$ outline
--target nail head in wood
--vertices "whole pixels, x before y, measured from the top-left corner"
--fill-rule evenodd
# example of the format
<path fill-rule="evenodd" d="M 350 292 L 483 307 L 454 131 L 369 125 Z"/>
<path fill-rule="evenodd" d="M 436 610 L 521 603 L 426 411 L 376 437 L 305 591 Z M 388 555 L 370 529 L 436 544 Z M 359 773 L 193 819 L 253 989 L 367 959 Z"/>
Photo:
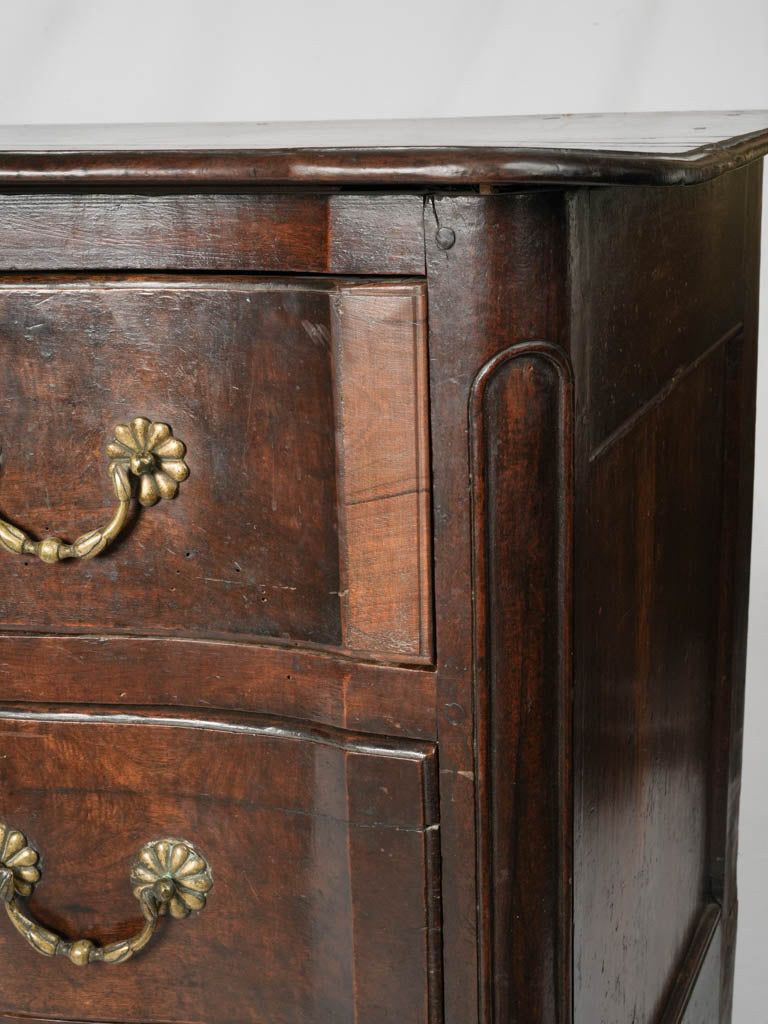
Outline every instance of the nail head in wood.
<path fill-rule="evenodd" d="M 436 243 L 440 249 L 447 250 L 453 247 L 456 240 L 456 236 L 454 230 L 448 227 L 440 227 L 436 233 Z"/>

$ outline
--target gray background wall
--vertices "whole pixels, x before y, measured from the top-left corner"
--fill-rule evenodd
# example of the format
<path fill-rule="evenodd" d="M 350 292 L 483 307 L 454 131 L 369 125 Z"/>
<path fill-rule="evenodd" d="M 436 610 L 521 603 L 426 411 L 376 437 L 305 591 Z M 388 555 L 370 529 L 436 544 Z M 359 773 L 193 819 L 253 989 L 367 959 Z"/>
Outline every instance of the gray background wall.
<path fill-rule="evenodd" d="M 303 119 L 642 110 L 768 108 L 768 4 L 763 0 L 499 0 L 296 0 L 292 3 L 226 0 L 0 0 L 0 123 Z M 761 1024 L 768 1020 L 764 992 L 768 958 L 768 799 L 768 687 L 768 365 L 768 274 L 764 271 L 757 470 L 740 864 L 741 910 L 734 1024 Z M 768 238 L 764 229 L 764 267 L 768 267 Z"/>

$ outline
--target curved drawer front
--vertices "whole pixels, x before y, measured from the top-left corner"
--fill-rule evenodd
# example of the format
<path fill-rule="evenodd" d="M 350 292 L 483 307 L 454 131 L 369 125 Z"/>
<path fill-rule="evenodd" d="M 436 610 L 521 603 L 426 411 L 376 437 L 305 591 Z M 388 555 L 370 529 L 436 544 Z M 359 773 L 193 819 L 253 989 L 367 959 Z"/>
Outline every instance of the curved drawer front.
<path fill-rule="evenodd" d="M 65 280 L 8 280 L 0 284 L 0 344 L 5 372 L 0 422 L 0 516 L 37 539 L 52 533 L 69 541 L 114 513 L 114 496 L 104 451 L 115 425 L 138 415 L 167 424 L 184 443 L 189 474 L 177 498 L 129 521 L 112 547 L 88 564 L 47 566 L 0 551 L 6 583 L 0 596 L 0 621 L 11 629 L 295 641 L 425 662 L 431 657 L 425 291 L 420 283 L 230 278 L 101 278 Z"/>
<path fill-rule="evenodd" d="M 291 730 L 278 724 L 244 725 L 238 719 L 197 721 L 92 714 L 1 712 L 2 817 L 41 852 L 42 877 L 24 907 L 41 923 L 69 938 L 87 937 L 102 945 L 134 935 L 142 920 L 127 877 L 141 843 L 160 835 L 184 836 L 207 856 L 214 877 L 205 908 L 182 921 L 163 918 L 151 943 L 127 963 L 76 967 L 65 957 L 42 957 L 28 946 L 2 914 L 0 941 L 3 975 L 0 1011 L 27 1017 L 101 1020 L 107 1006 L 109 1019 L 137 1022 L 205 1022 L 209 1024 L 295 1024 L 299 1021 L 419 1024 L 435 1018 L 440 991 L 437 967 L 438 903 L 435 759 L 430 745 L 372 741 L 341 732 Z"/>

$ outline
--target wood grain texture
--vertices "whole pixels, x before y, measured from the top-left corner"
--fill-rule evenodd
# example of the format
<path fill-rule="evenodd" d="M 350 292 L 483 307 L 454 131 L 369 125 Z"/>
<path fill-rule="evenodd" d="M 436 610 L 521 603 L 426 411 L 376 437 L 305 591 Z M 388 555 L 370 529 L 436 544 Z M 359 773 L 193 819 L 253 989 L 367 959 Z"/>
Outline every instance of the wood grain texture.
<path fill-rule="evenodd" d="M 187 193 L 175 191 L 168 194 L 144 193 L 88 193 L 0 194 L 0 270 L 100 269 L 278 272 L 352 274 L 424 274 L 422 197 L 411 195 L 337 195 L 229 193 Z"/>
<path fill-rule="evenodd" d="M 0 129 L 0 183 L 24 186 L 62 184 L 179 184 L 386 185 L 496 183 L 689 184 L 712 178 L 763 155 L 768 147 L 768 111 L 684 112 L 364 121 L 150 125 L 13 126 Z"/>
<path fill-rule="evenodd" d="M 57 700 L 118 705 L 147 704 L 172 707 L 204 707 L 269 714 L 372 733 L 431 739 L 436 738 L 435 675 L 430 669 L 369 663 L 347 654 L 245 643 L 207 642 L 170 638 L 59 636 L 28 636 L 0 633 L 0 690 L 5 700 L 36 703 Z"/>
<path fill-rule="evenodd" d="M 85 1024 L 85 1022 L 79 1022 L 65 1021 L 61 1018 L 43 1018 L 36 1016 L 18 1016 L 11 1014 L 3 1014 L 1 1019 L 10 1024 Z M 114 1024 L 114 1022 L 105 1021 L 103 1019 L 99 1021 L 90 1021 L 86 1024 Z M 169 1022 L 162 1022 L 162 1024 L 172 1024 Z"/>
<path fill-rule="evenodd" d="M 140 415 L 168 423 L 187 446 L 190 475 L 177 499 L 136 517 L 132 528 L 111 553 L 84 564 L 48 566 L 11 557 L 5 560 L 0 616 L 7 627 L 39 631 L 162 633 L 226 637 L 274 635 L 337 645 L 340 639 L 337 504 L 331 359 L 320 332 L 330 332 L 332 285 L 289 285 L 238 279 L 88 279 L 19 281 L 7 277 L 0 287 L 0 339 L 6 370 L 2 400 L 2 507 L 4 515 L 36 534 L 68 537 L 109 518 L 114 499 L 107 479 L 105 447 L 115 425 Z"/>
<path fill-rule="evenodd" d="M 445 995 L 445 1024 L 493 1021 L 489 992 L 493 983 L 490 960 L 478 944 L 484 922 L 476 880 L 480 861 L 477 848 L 473 626 L 473 572 L 471 547 L 469 409 L 472 384 L 483 365 L 508 346 L 537 337 L 560 338 L 562 329 L 565 222 L 563 196 L 555 193 L 522 193 L 508 196 L 439 197 L 425 209 L 429 290 L 430 360 L 438 719 L 442 846 Z M 435 240 L 437 224 L 454 229 L 457 243 L 449 250 L 441 250 Z"/>
<path fill-rule="evenodd" d="M 429 438 L 427 399 L 426 289 L 423 285 L 401 286 L 397 292 L 374 287 L 341 288 L 336 309 L 335 343 L 340 501 L 342 516 L 342 633 L 345 646 L 358 649 L 432 658 Z"/>
<path fill-rule="evenodd" d="M 743 253 L 743 334 L 733 339 L 727 348 L 725 384 L 726 428 L 724 440 L 724 485 L 722 499 L 722 529 L 720 555 L 720 605 L 718 621 L 719 650 L 718 661 L 719 686 L 715 695 L 715 731 L 712 776 L 713 793 L 710 850 L 713 895 L 722 902 L 723 914 L 721 1000 L 720 1013 L 723 1024 L 731 1020 L 738 911 L 737 877 L 738 831 L 743 732 L 753 488 L 758 331 L 758 301 L 760 270 L 760 236 L 763 168 L 760 164 L 750 167 L 744 174 L 745 199 Z"/>
<path fill-rule="evenodd" d="M 429 906 L 437 891 L 431 835 L 436 832 L 433 747 L 371 740 L 359 736 L 217 717 L 195 720 L 55 711 L 39 714 L 0 710 L 4 818 L 24 830 L 43 855 L 43 880 L 28 903 L 37 917 L 61 931 L 104 941 L 130 933 L 140 915 L 127 880 L 131 860 L 144 840 L 170 834 L 194 838 L 213 865 L 214 885 L 205 911 L 186 922 L 170 924 L 128 971 L 88 968 L 86 977 L 65 960 L 46 960 L 28 948 L 10 926 L 0 928 L 0 948 L 4 965 L 0 1004 L 5 1012 L 93 1020 L 109 1006 L 109 1018 L 136 1022 L 225 1020 L 229 1023 L 295 1024 L 296 1020 L 390 1022 L 393 1017 L 416 1024 L 437 1019 L 440 974 L 434 971 L 434 912 Z"/>
<path fill-rule="evenodd" d="M 240 639 L 259 637 L 389 653 L 393 659 L 428 658 L 430 636 L 425 351 L 423 286 L 397 283 L 339 284 L 331 280 L 286 282 L 237 278 L 90 278 L 86 280 L 8 279 L 0 286 L 0 342 L 7 362 L 6 389 L 1 400 L 3 513 L 32 532 L 74 534 L 112 514 L 103 451 L 114 425 L 140 414 L 169 423 L 187 446 L 191 474 L 178 499 L 137 518 L 127 536 L 112 552 L 84 565 L 50 567 L 9 557 L 0 613 L 6 627 L 37 631 L 163 634 Z M 379 427 L 368 434 L 358 415 L 356 432 L 350 416 L 368 404 L 379 410 Z M 335 446 L 338 429 L 355 435 L 340 447 L 345 492 L 340 492 Z M 375 327 L 366 335 L 350 327 L 375 310 Z M 340 499 L 350 520 L 340 549 L 338 531 Z M 369 498 L 396 495 L 401 484 L 405 493 L 393 508 Z M 340 380 L 342 409 L 334 408 L 334 386 Z M 50 412 L 41 422 L 37 409 L 42 399 Z M 375 459 L 377 479 L 363 479 Z M 367 514 L 384 520 L 374 532 Z"/>
<path fill-rule="evenodd" d="M 483 367 L 474 383 L 470 408 L 472 445 L 476 732 L 482 952 L 490 967 L 486 1014 L 491 1021 L 571 1022 L 572 895 L 571 828 L 571 525 L 573 441 L 571 368 L 563 351 L 548 343 L 533 341 L 506 348 Z"/>
<path fill-rule="evenodd" d="M 580 780 L 576 878 L 580 1020 L 591 1022 L 603 1016 L 656 1021 L 672 972 L 686 945 L 708 888 L 707 807 L 716 656 L 717 560 L 722 479 L 723 385 L 724 360 L 722 347 L 592 465 L 589 489 L 590 527 L 583 556 L 592 571 L 582 582 L 581 613 L 585 631 L 581 675 L 583 690 L 579 742 L 584 752 Z"/>
<path fill-rule="evenodd" d="M 680 966 L 670 998 L 659 1020 L 659 1024 L 707 1024 L 720 1021 L 722 932 L 722 913 L 719 904 L 711 903 L 703 909 L 690 945 Z"/>
<path fill-rule="evenodd" d="M 738 768 L 744 671 L 744 632 L 751 496 L 755 323 L 753 285 L 758 221 L 753 218 L 760 176 L 747 169 L 681 193 L 638 190 L 625 194 L 631 222 L 593 194 L 574 194 L 570 214 L 572 345 L 577 397 L 575 719 L 575 1021 L 580 1024 L 600 1019 L 656 1022 L 679 984 L 679 971 L 705 908 L 723 897 L 724 878 L 730 878 L 728 908 L 723 908 L 722 979 L 718 1011 L 707 1010 L 701 1022 L 729 1021 L 735 910 L 733 818 L 738 804 Z M 618 354 L 633 355 L 622 370 Z"/>
<path fill-rule="evenodd" d="M 588 381 L 592 450 L 600 448 L 678 372 L 742 320 L 743 282 L 741 273 L 732 271 L 743 264 L 743 183 L 724 177 L 698 188 L 669 190 L 655 201 L 643 190 L 592 190 L 578 194 L 579 216 L 584 227 L 580 257 L 589 268 L 591 287 L 588 300 L 594 323 L 599 326 L 590 348 Z M 656 205 L 663 224 L 649 217 L 649 206 Z"/>
<path fill-rule="evenodd" d="M 80 1022 L 66 1021 L 61 1018 L 54 1018 L 50 1017 L 44 1018 L 29 1015 L 17 1016 L 14 1014 L 3 1014 L 0 1019 L 11 1024 L 113 1024 L 115 1022 L 104 1020 L 103 1016 L 99 1021 L 92 1020 L 85 1022 Z M 177 1022 L 160 1022 L 160 1024 L 177 1024 Z"/>

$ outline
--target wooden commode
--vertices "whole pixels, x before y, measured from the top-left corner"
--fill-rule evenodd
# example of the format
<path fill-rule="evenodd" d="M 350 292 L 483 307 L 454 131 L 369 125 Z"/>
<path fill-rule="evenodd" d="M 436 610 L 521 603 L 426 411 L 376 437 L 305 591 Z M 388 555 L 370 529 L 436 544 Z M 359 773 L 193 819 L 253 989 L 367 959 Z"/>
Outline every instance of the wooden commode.
<path fill-rule="evenodd" d="M 0 1021 L 31 1024 L 728 1024 L 737 912 L 735 877 L 751 516 L 762 157 L 768 149 L 768 112 L 261 125 L 10 127 L 0 133 L 0 902 Z"/>

